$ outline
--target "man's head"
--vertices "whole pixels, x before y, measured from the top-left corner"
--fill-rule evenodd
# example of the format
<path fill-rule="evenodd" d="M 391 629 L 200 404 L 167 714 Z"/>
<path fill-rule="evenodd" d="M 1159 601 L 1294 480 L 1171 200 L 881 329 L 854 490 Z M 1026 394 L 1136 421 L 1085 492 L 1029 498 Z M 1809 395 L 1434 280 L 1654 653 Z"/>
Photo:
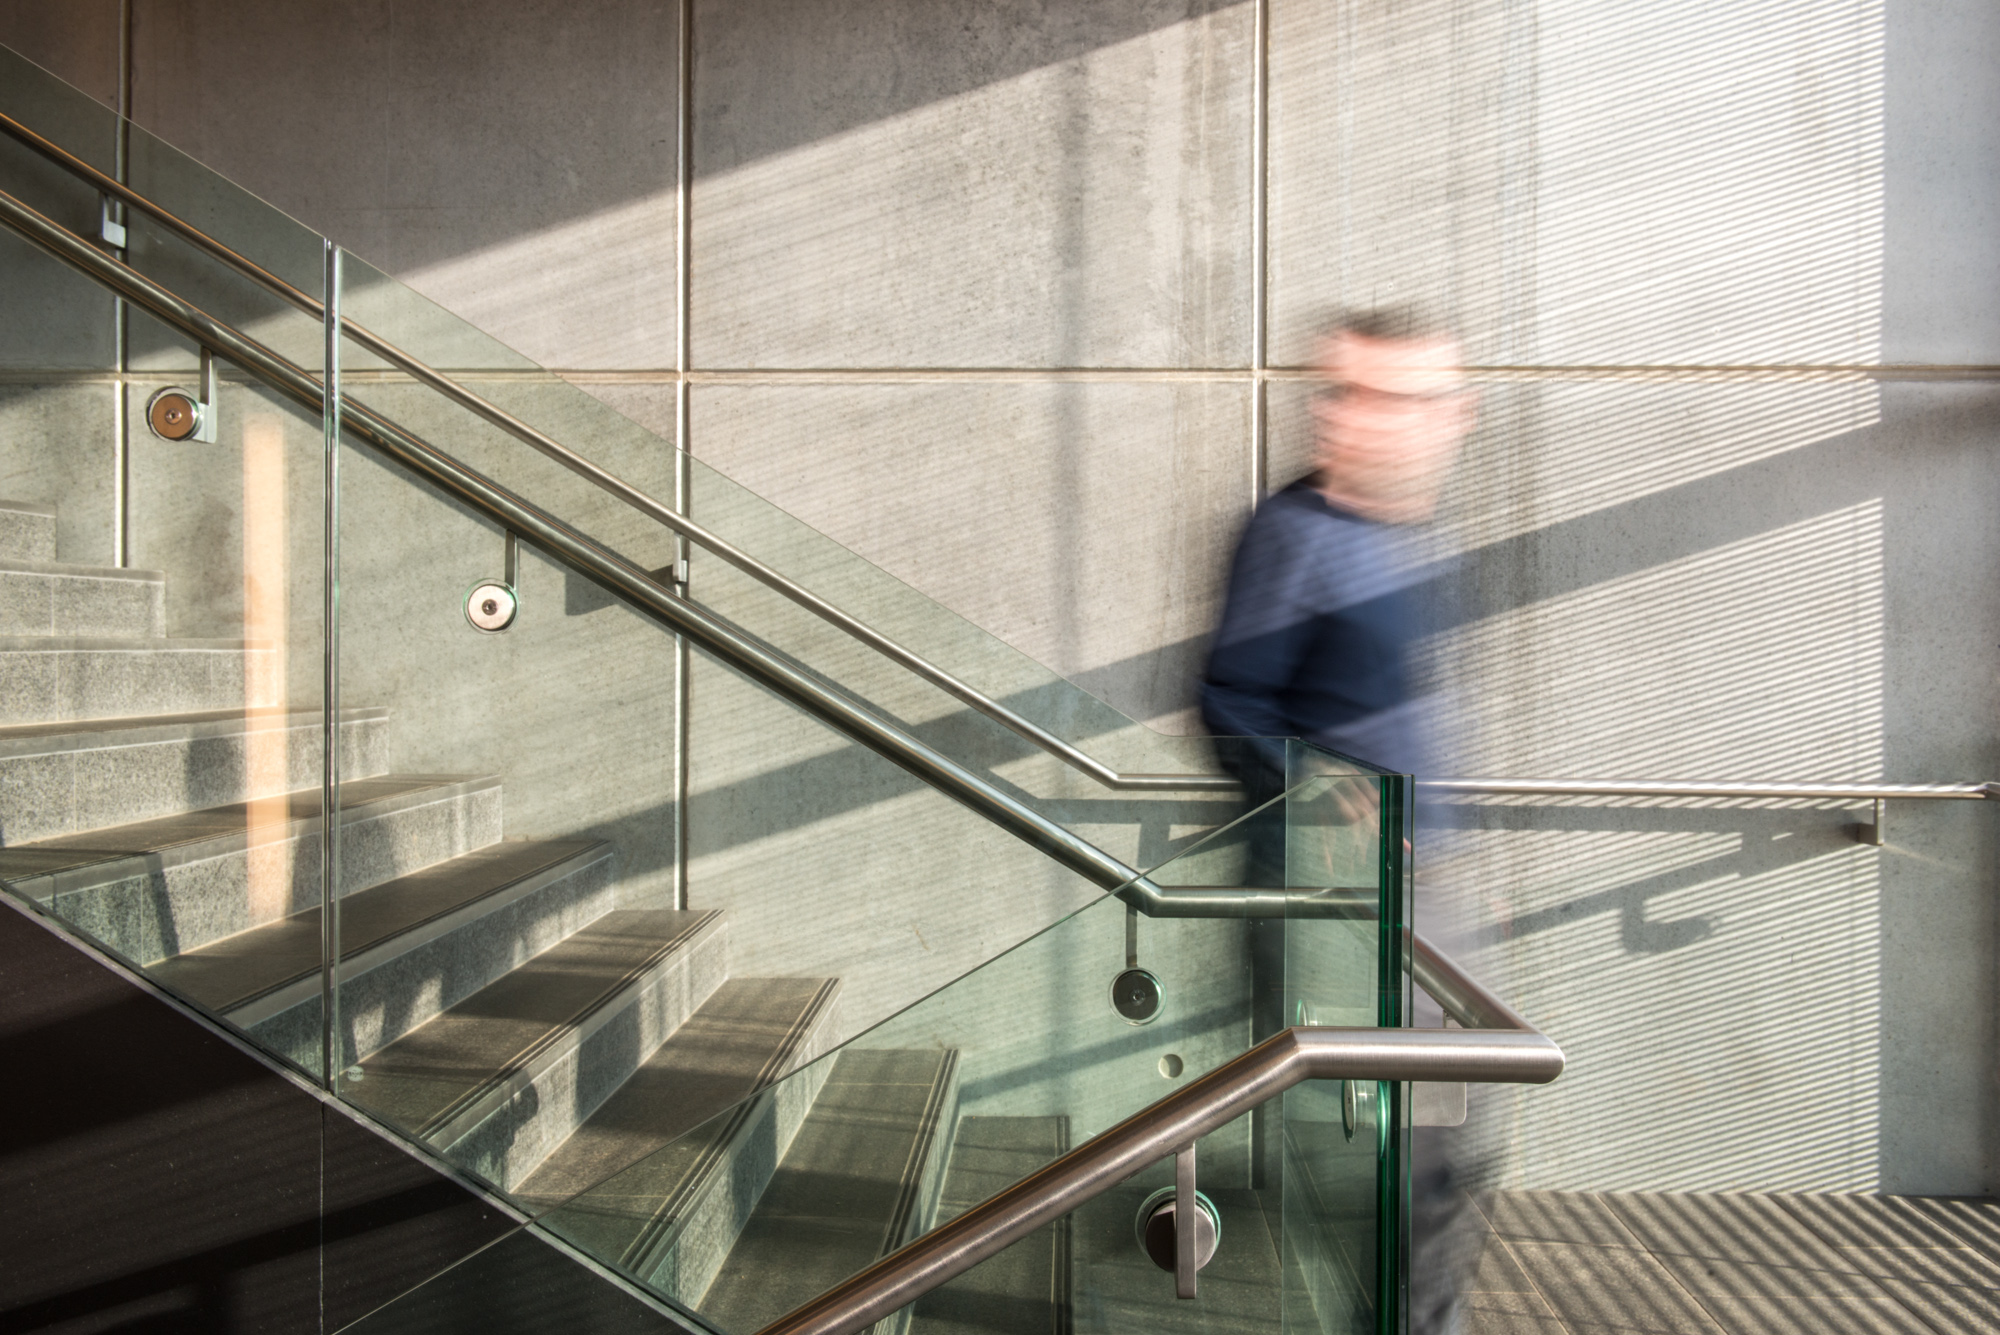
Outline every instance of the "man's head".
<path fill-rule="evenodd" d="M 1346 317 L 1319 338 L 1314 365 L 1322 380 L 1312 400 L 1316 483 L 1332 502 L 1367 518 L 1388 522 L 1418 522 L 1430 517 L 1457 445 L 1472 423 L 1475 395 L 1465 384 L 1458 341 L 1449 331 L 1407 306 Z"/>

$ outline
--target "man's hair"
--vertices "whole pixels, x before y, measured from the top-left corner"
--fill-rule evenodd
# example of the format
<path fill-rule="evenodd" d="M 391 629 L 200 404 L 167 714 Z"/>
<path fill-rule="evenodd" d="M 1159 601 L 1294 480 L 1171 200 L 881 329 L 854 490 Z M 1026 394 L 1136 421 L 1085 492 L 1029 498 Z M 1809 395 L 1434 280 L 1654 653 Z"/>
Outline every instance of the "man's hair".
<path fill-rule="evenodd" d="M 1381 307 L 1344 311 L 1329 323 L 1325 331 L 1328 336 L 1344 334 L 1377 341 L 1402 342 L 1430 342 L 1454 337 L 1451 328 L 1428 309 L 1416 303 L 1401 303 Z"/>

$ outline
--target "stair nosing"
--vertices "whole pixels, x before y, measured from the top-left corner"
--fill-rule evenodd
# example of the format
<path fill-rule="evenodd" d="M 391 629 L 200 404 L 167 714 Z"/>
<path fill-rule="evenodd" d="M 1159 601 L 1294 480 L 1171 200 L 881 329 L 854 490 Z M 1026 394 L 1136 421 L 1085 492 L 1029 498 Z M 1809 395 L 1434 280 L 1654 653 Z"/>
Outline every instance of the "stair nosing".
<path fill-rule="evenodd" d="M 616 854 L 612 846 L 604 841 L 548 840 L 543 843 L 581 843 L 579 848 L 557 861 L 504 882 L 471 899 L 412 924 L 386 938 L 341 955 L 339 976 L 355 977 L 379 968 L 484 916 L 532 894 L 555 881 L 584 870 Z M 321 995 L 320 970 L 316 968 L 237 1002 L 219 1012 L 232 1023 L 247 1028 Z M 368 888 L 372 893 L 394 885 L 400 877 Z M 315 907 L 295 916 L 306 916 L 319 911 Z M 446 866 L 456 858 L 432 866 Z M 469 850 L 463 858 L 482 850 Z"/>
<path fill-rule="evenodd" d="M 92 579 L 100 579 L 108 582 L 164 584 L 167 578 L 166 572 L 125 567 L 102 566 L 0 557 L 0 575 L 21 574 Z"/>
<path fill-rule="evenodd" d="M 0 635 L 0 653 L 31 653 L 122 652 L 145 653 L 180 652 L 248 652 L 267 653 L 273 651 L 276 642 L 258 640 L 131 636 L 60 636 Z"/>
<path fill-rule="evenodd" d="M 607 985 L 587 1007 L 530 1043 L 490 1076 L 469 1089 L 412 1130 L 416 1138 L 448 1148 L 473 1131 L 514 1096 L 592 1036 L 638 995 L 648 977 L 671 965 L 679 955 L 690 954 L 699 941 L 719 930 L 724 920 L 720 910 L 704 910 L 698 919 L 658 946 L 645 960 L 629 968 L 617 982 Z M 502 977 L 512 977 L 561 947 L 559 943 Z M 480 996 L 477 991 L 457 1004 L 463 1006 Z"/>
<path fill-rule="evenodd" d="M 94 719 L 62 720 L 23 724 L 0 724 L 0 761 L 186 740 L 198 740 L 317 726 L 323 718 L 323 710 L 257 707 Z M 391 711 L 385 706 L 357 706 L 341 709 L 340 725 L 387 720 Z"/>
<path fill-rule="evenodd" d="M 247 827 L 206 834 L 163 848 L 123 853 L 50 872 L 12 878 L 10 882 L 24 895 L 39 902 L 200 861 L 317 833 L 323 825 L 321 813 L 275 821 L 259 827 L 254 842 Z M 501 787 L 500 776 L 406 775 L 390 774 L 350 781 L 360 783 L 390 779 L 416 781 L 422 786 L 340 807 L 342 825 L 354 819 L 374 819 L 430 802 L 452 800 Z M 127 828 L 121 824 L 8 846 L 0 852 L 35 849 L 45 843 Z M 301 789 L 226 806 L 247 806 L 266 801 L 285 801 L 296 793 L 316 793 L 319 789 Z M 138 825 L 171 818 L 160 817 L 126 824 Z M 46 890 L 31 888 L 46 882 Z"/>

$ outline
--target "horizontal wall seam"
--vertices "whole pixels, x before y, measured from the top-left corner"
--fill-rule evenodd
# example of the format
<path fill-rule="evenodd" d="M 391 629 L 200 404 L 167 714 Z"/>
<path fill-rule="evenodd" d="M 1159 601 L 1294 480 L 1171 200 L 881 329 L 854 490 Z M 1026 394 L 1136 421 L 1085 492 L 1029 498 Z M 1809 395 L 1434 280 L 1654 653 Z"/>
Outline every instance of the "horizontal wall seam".
<path fill-rule="evenodd" d="M 772 385 L 959 383 L 1206 383 L 1303 382 L 1317 374 L 1308 367 L 1166 369 L 1122 368 L 697 369 L 685 374 L 689 384 Z M 1467 378 L 1480 382 L 1603 380 L 1703 382 L 2000 381 L 2000 364 L 1885 364 L 1467 366 Z M 441 367 L 442 374 L 466 383 L 534 382 L 557 378 L 576 385 L 677 385 L 683 377 L 672 369 L 581 369 L 529 370 Z M 0 371 L 0 384 L 93 384 L 166 385 L 186 382 L 195 370 L 99 370 L 14 368 Z M 342 369 L 346 383 L 416 383 L 403 371 Z M 243 383 L 249 378 L 224 369 L 220 378 Z"/>

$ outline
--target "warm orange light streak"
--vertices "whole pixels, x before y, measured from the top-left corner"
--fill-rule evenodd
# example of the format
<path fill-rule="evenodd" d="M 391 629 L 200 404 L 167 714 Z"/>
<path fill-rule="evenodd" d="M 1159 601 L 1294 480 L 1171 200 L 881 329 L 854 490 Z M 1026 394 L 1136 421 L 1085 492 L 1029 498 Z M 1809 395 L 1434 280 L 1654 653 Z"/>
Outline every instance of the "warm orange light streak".
<path fill-rule="evenodd" d="M 274 703 L 285 677 L 288 573 L 283 423 L 277 416 L 261 415 L 248 418 L 244 424 L 242 538 L 244 673 L 246 714 L 256 714 Z M 286 731 L 280 726 L 253 728 L 246 734 L 246 821 L 249 850 L 247 868 L 250 921 L 263 923 L 292 911 L 293 851 L 284 836 L 288 822 Z"/>

